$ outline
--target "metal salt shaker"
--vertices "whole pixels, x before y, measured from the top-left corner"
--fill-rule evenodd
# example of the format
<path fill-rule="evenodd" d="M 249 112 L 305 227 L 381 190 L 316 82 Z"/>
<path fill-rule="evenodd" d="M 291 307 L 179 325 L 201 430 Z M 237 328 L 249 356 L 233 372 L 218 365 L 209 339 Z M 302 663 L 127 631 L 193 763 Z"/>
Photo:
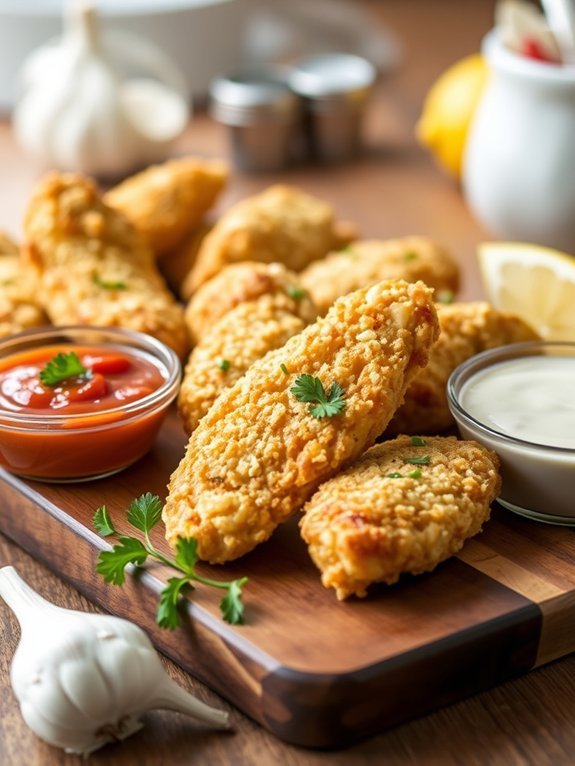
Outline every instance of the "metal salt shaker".
<path fill-rule="evenodd" d="M 331 163 L 344 161 L 353 157 L 359 149 L 361 137 L 361 123 L 366 104 L 376 77 L 376 69 L 368 60 L 352 54 L 342 53 L 325 53 L 307 57 L 295 65 L 289 76 L 290 87 L 303 100 L 306 133 L 312 157 L 322 162 Z"/>
<path fill-rule="evenodd" d="M 254 68 L 215 80 L 210 89 L 211 102 L 210 111 L 214 119 L 230 127 L 232 158 L 235 166 L 244 171 L 269 172 L 280 170 L 289 165 L 293 159 L 300 118 L 300 103 L 298 97 L 291 91 L 282 70 L 270 67 Z"/>

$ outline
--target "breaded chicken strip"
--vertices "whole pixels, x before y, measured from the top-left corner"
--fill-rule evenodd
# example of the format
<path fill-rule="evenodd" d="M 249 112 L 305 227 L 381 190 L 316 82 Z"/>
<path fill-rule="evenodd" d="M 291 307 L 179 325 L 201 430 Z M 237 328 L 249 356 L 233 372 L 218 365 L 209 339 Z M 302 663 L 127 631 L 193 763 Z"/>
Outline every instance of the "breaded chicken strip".
<path fill-rule="evenodd" d="M 478 533 L 490 514 L 490 505 L 500 490 L 499 463 L 496 455 L 473 441 L 459 441 L 454 437 L 427 437 L 422 446 L 415 446 L 409 436 L 401 436 L 396 439 L 371 448 L 354 464 L 343 473 L 324 483 L 305 506 L 305 513 L 300 523 L 302 536 L 308 544 L 310 555 L 321 572 L 323 586 L 335 588 L 338 600 L 352 595 L 365 596 L 367 587 L 375 582 L 395 583 L 403 573 L 418 574 L 429 571 L 461 549 L 466 539 Z M 416 465 L 409 462 L 412 458 L 423 459 L 424 464 Z"/>
<path fill-rule="evenodd" d="M 267 264 L 249 261 L 228 266 L 199 288 L 186 307 L 186 319 L 192 342 L 197 343 L 215 324 L 221 317 L 236 306 L 244 302 L 253 301 L 266 294 L 271 295 L 287 296 L 292 301 L 293 313 L 300 317 L 307 324 L 315 320 L 318 310 L 309 298 L 307 291 L 303 289 L 298 276 L 279 263 Z"/>
<path fill-rule="evenodd" d="M 415 377 L 408 388 L 404 403 L 394 417 L 386 431 L 386 435 L 418 433 L 432 434 L 446 430 L 455 424 L 447 403 L 446 387 L 449 376 L 458 365 L 479 352 L 506 344 L 538 339 L 538 334 L 520 318 L 500 311 L 483 302 L 469 302 L 437 306 L 441 332 L 438 340 L 431 352 L 428 366 Z"/>
<path fill-rule="evenodd" d="M 454 294 L 459 286 L 459 270 L 451 256 L 444 248 L 425 237 L 410 236 L 401 239 L 385 240 L 362 240 L 351 243 L 343 250 L 329 254 L 326 258 L 310 264 L 301 274 L 302 281 L 323 315 L 337 298 L 354 290 L 374 284 L 385 279 L 403 279 L 409 282 L 421 280 L 438 292 L 444 290 Z"/>
<path fill-rule="evenodd" d="M 157 255 L 164 255 L 179 246 L 190 232 L 201 224 L 203 216 L 213 205 L 226 184 L 228 176 L 228 167 L 224 162 L 193 157 L 185 157 L 154 166 L 128 178 L 105 194 L 104 200 L 106 204 L 122 212 L 134 225 Z"/>
<path fill-rule="evenodd" d="M 338 300 L 324 317 L 251 366 L 234 386 L 222 393 L 191 435 L 185 456 L 172 476 L 163 515 L 168 542 L 175 546 L 178 536 L 195 537 L 200 557 L 215 563 L 240 557 L 268 538 L 276 527 L 296 512 L 313 493 L 318 485 L 358 457 L 382 431 L 402 399 L 407 386 L 418 367 L 426 365 L 430 348 L 438 333 L 438 325 L 431 290 L 421 283 L 412 285 L 400 281 L 381 283 Z M 314 404 L 291 391 L 302 372 L 320 380 L 329 396 L 337 382 L 345 404 L 330 416 L 320 417 L 310 411 Z"/>
<path fill-rule="evenodd" d="M 290 338 L 303 330 L 306 324 L 297 314 L 297 306 L 285 295 L 265 295 L 256 300 L 240 304 L 223 316 L 199 342 L 192 352 L 186 366 L 178 398 L 178 410 L 186 432 L 191 433 L 222 391 L 234 385 L 253 363 L 264 357 L 268 351 L 282 347 Z"/>
<path fill-rule="evenodd" d="M 352 225 L 336 223 L 332 209 L 327 203 L 292 187 L 276 185 L 255 196 L 240 201 L 223 215 L 202 243 L 188 286 L 194 291 L 228 264 L 248 260 L 267 263 L 280 262 L 293 271 L 300 271 L 312 261 L 322 257 L 350 241 L 355 233 Z"/>
<path fill-rule="evenodd" d="M 120 213 L 104 204 L 95 185 L 84 177 L 68 174 L 51 174 L 40 182 L 29 204 L 25 220 L 28 253 L 43 271 L 41 279 L 41 293 L 43 305 L 54 325 L 87 324 L 101 326 L 117 326 L 150 334 L 172 347 L 182 357 L 190 345 L 183 310 L 176 302 L 156 269 L 153 254 L 129 221 Z"/>
<path fill-rule="evenodd" d="M 0 338 L 49 323 L 42 308 L 38 304 L 38 274 L 35 268 L 21 257 L 18 246 L 6 235 L 0 231 Z"/>

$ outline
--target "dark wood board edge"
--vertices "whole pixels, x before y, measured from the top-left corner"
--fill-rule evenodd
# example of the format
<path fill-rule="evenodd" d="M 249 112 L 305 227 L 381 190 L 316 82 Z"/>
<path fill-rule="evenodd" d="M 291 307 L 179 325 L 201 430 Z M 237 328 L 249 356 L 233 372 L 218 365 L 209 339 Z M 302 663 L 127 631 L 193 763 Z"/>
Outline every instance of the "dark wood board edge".
<path fill-rule="evenodd" d="M 541 627 L 541 610 L 526 598 L 510 614 L 442 640 L 362 670 L 336 675 L 307 673 L 281 666 L 249 642 L 240 640 L 224 623 L 190 602 L 184 628 L 176 632 L 161 630 L 154 622 L 161 582 L 147 572 L 128 577 L 123 588 L 108 585 L 94 572 L 99 551 L 109 546 L 107 542 L 53 505 L 28 486 L 7 474 L 0 476 L 3 502 L 0 506 L 1 530 L 101 607 L 140 625 L 149 635 L 158 649 L 287 743 L 314 748 L 343 747 L 369 735 L 465 697 L 527 671 L 534 667 Z M 493 587 L 506 588 L 494 582 Z"/>

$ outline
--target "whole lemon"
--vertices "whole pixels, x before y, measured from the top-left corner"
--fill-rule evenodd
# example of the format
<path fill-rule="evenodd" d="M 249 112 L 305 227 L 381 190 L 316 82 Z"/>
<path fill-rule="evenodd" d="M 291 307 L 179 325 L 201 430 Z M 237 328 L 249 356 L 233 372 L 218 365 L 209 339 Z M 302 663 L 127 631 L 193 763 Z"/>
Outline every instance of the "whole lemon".
<path fill-rule="evenodd" d="M 416 134 L 419 141 L 430 150 L 439 164 L 452 175 L 459 179 L 461 175 L 462 161 L 465 144 L 471 121 L 483 89 L 488 73 L 488 67 L 482 55 L 478 53 L 463 58 L 450 67 L 434 82 L 425 99 L 421 116 L 416 128 Z"/>

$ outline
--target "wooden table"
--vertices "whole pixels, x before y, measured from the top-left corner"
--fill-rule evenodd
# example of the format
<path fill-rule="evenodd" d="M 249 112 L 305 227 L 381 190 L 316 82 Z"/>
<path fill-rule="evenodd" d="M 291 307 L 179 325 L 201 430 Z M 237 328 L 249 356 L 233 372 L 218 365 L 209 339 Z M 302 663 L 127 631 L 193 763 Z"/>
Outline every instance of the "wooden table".
<path fill-rule="evenodd" d="M 475 50 L 492 22 L 493 2 L 486 0 L 458 4 L 455 0 L 388 0 L 364 3 L 376 19 L 398 34 L 405 50 L 402 66 L 382 79 L 366 125 L 366 149 L 362 158 L 352 165 L 332 169 L 300 168 L 275 177 L 235 176 L 220 208 L 279 179 L 298 185 L 330 201 L 341 215 L 356 222 L 365 236 L 386 237 L 415 233 L 430 235 L 450 246 L 463 268 L 463 299 L 481 297 L 474 252 L 478 242 L 489 235 L 471 219 L 456 185 L 443 176 L 414 141 L 413 130 L 425 92 L 437 74 L 456 59 Z M 235 732 L 226 735 L 201 732 L 180 716 L 156 712 L 147 715 L 145 729 L 125 744 L 106 748 L 89 759 L 92 764 L 204 765 L 311 766 L 327 763 L 340 766 L 380 763 L 393 764 L 493 766 L 572 764 L 575 741 L 575 658 L 570 657 L 514 681 L 386 733 L 343 752 L 309 752 L 282 743 L 235 710 L 231 710 Z M 0 765 L 5 766 L 53 766 L 81 762 L 41 743 L 24 725 L 9 685 L 9 664 L 18 639 L 18 626 L 10 611 L 0 603 Z M 15 147 L 7 123 L 0 126 L 0 166 L 3 172 L 0 193 L 0 226 L 18 236 L 22 214 L 38 170 Z M 0 565 L 11 564 L 41 593 L 63 606 L 88 610 L 94 607 L 0 534 Z M 227 153 L 225 132 L 202 116 L 196 117 L 178 149 L 218 157 Z M 168 672 L 182 685 L 207 702 L 228 708 L 225 702 L 167 661 Z"/>

